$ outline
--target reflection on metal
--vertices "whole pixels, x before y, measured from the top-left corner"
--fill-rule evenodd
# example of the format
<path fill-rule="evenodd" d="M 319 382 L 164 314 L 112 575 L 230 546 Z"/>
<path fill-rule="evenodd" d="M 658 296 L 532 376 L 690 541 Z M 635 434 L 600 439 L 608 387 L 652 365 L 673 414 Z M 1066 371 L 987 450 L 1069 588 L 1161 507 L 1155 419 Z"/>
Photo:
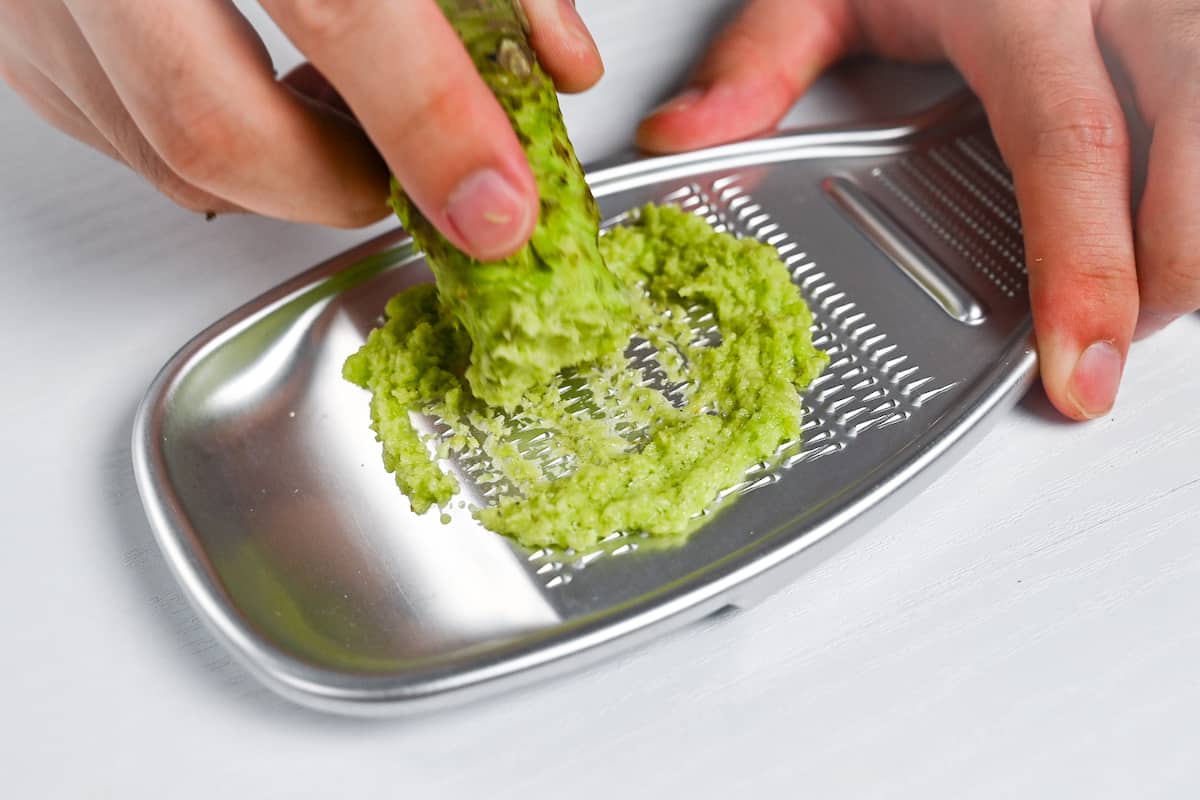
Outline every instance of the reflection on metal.
<path fill-rule="evenodd" d="M 840 206 L 880 249 L 884 252 L 924 291 L 948 314 L 955 319 L 969 325 L 983 324 L 986 314 L 977 300 L 948 272 L 944 270 L 856 183 L 848 178 L 839 176 L 826 179 L 823 186 L 827 194 Z"/>

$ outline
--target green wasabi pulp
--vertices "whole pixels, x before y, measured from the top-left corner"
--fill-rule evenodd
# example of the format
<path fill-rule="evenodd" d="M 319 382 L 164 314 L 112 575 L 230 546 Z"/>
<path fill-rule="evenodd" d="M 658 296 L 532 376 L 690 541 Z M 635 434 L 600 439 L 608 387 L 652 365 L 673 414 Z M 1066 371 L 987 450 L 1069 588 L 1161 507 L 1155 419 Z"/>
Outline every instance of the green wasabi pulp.
<path fill-rule="evenodd" d="M 614 532 L 642 533 L 671 540 L 687 535 L 724 490 L 738 483 L 749 467 L 771 459 L 781 446 L 801 436 L 801 391 L 825 368 L 828 358 L 811 344 L 811 313 L 772 246 L 716 232 L 702 219 L 670 206 L 649 206 L 599 240 L 603 259 L 629 292 L 634 339 L 629 349 L 565 371 L 558 381 L 529 390 L 514 412 L 486 404 L 473 394 L 466 377 L 472 354 L 471 340 L 429 284 L 409 289 L 387 303 L 386 322 L 344 366 L 344 377 L 371 392 L 371 422 L 383 447 L 384 463 L 418 514 L 448 503 L 460 490 L 459 480 L 440 466 L 447 459 L 479 468 L 465 472 L 491 500 L 474 514 L 485 527 L 530 546 L 587 549 Z M 414 413 L 442 420 L 435 433 L 423 434 L 414 425 Z"/>

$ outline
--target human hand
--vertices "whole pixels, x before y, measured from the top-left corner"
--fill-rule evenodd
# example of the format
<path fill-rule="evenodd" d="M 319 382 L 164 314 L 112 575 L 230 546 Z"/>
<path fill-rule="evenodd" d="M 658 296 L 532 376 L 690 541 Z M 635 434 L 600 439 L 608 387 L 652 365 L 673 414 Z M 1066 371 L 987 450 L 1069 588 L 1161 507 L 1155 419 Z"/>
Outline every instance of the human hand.
<path fill-rule="evenodd" d="M 1105 415 L 1113 406 L 1131 340 L 1153 332 L 1200 306 L 1200 216 L 1195 212 L 1194 193 L 1200 182 L 1200 2 L 1192 0 L 750 0 L 740 17 L 724 32 L 694 74 L 693 88 L 652 114 L 639 129 L 639 144 L 654 152 L 678 151 L 740 138 L 772 127 L 822 70 L 847 53 L 866 51 L 904 60 L 949 60 L 958 68 L 985 105 L 1002 154 L 1012 170 L 1024 226 L 1032 303 L 1044 388 L 1059 411 L 1078 420 Z M 1113 56 L 1133 86 L 1138 113 L 1153 132 L 1146 187 L 1136 220 L 1132 211 L 1130 133 L 1104 56 Z"/>
<path fill-rule="evenodd" d="M 262 0 L 262 5 L 312 63 L 276 82 L 269 54 L 254 31 L 229 0 L 0 0 L 0 76 L 52 125 L 133 168 L 181 206 L 199 211 L 245 210 L 296 221 L 357 227 L 385 216 L 389 168 L 423 212 L 456 246 L 484 260 L 509 255 L 528 240 L 540 206 L 535 182 L 513 129 L 434 0 Z M 574 92 L 592 85 L 604 71 L 595 45 L 569 0 L 523 0 L 535 49 L 561 89 Z"/>

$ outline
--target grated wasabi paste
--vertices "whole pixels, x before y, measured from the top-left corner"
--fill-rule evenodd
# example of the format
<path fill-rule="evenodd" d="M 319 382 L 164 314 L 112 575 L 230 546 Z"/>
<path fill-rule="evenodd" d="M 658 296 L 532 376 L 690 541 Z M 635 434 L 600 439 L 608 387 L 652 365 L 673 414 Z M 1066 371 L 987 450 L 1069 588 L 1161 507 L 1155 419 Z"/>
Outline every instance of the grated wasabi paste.
<path fill-rule="evenodd" d="M 475 517 L 488 528 L 528 546 L 588 549 L 616 531 L 677 540 L 692 531 L 723 490 L 737 484 L 750 467 L 771 459 L 781 446 L 801 436 L 801 391 L 823 370 L 829 358 L 812 345 L 810 311 L 772 246 L 714 231 L 704 220 L 671 206 L 648 206 L 600 239 L 601 255 L 628 295 L 629 325 L 640 348 L 654 348 L 653 376 L 631 368 L 624 346 L 562 373 L 560 379 L 527 389 L 518 405 L 490 405 L 474 394 L 467 376 L 473 349 L 471 338 L 431 284 L 411 288 L 387 303 L 387 320 L 345 364 L 344 377 L 371 392 L 371 422 L 383 447 L 384 463 L 418 514 L 449 503 L 460 489 L 458 480 L 439 466 L 439 459 L 483 456 L 493 473 L 484 477 L 505 490 Z M 413 413 L 442 419 L 450 432 L 435 437 L 420 434 L 413 423 Z M 699 320 L 714 322 L 719 336 L 705 335 Z"/>

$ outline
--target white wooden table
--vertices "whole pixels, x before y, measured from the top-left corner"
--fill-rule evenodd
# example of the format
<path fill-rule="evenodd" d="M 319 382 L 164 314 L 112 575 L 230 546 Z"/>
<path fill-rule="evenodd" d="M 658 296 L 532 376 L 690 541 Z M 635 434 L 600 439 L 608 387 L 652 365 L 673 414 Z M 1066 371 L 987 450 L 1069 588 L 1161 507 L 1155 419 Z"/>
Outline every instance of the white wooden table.
<path fill-rule="evenodd" d="M 174 208 L 126 172 L 44 127 L 7 91 L 0 93 L 0 409 L 0 532 L 0 688 L 4 695 L 0 780 L 5 797 L 473 797 L 756 796 L 855 797 L 1195 797 L 1200 778 L 1200 320 L 1193 317 L 1135 350 L 1121 402 L 1110 418 L 1085 426 L 1063 424 L 1036 390 L 981 445 L 901 513 L 761 606 L 711 619 L 606 664 L 525 692 L 423 718 L 367 723 L 317 715 L 278 701 L 233 664 L 191 613 L 155 548 L 133 484 L 128 443 L 134 406 L 162 361 L 205 324 L 287 277 L 368 236 L 231 216 L 210 224 Z M 712 27 L 736 4 L 729 0 L 583 1 L 611 70 L 600 90 L 566 105 L 584 159 L 600 158 L 627 145 L 637 116 L 665 96 Z M 868 70 L 827 80 L 792 116 L 801 121 L 857 118 L 869 109 L 899 110 L 954 83 L 945 71 Z M 282 67 L 296 58 L 276 35 L 271 38 Z"/>

